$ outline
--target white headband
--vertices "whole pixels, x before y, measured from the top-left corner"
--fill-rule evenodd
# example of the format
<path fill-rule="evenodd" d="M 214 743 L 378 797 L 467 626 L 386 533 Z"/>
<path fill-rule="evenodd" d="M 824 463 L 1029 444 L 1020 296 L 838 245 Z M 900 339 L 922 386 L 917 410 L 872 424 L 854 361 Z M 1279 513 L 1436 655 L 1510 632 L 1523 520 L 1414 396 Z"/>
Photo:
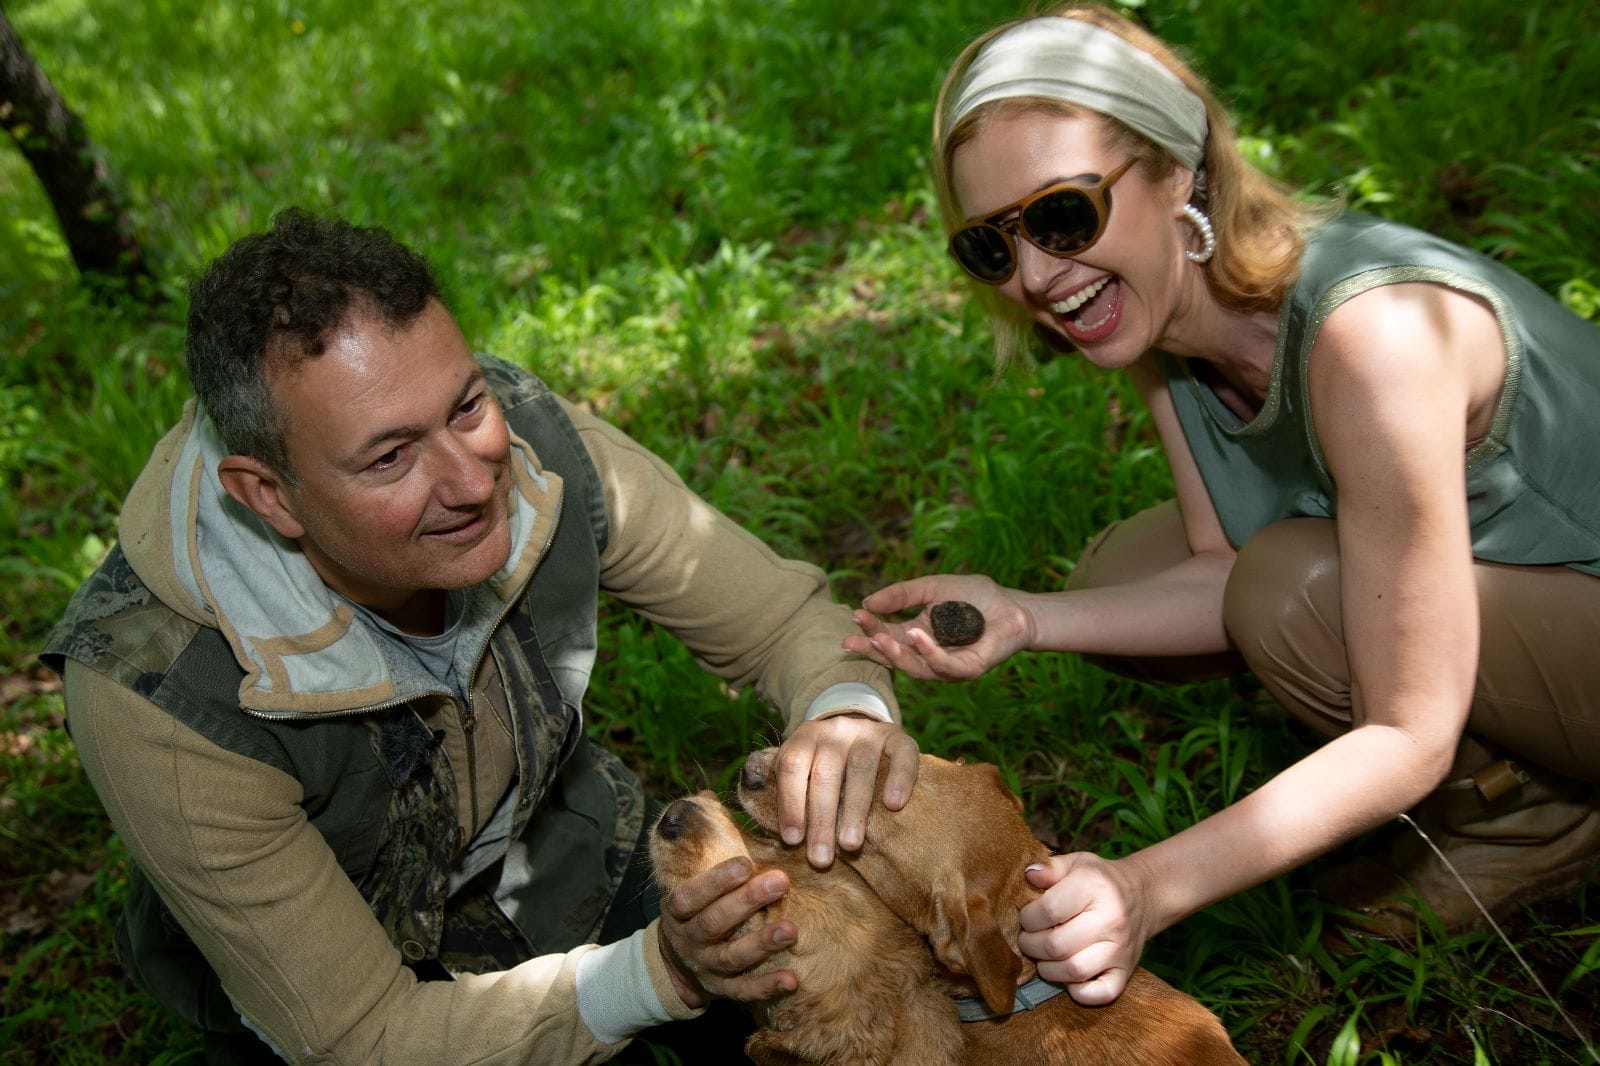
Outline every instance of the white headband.
<path fill-rule="evenodd" d="M 985 43 L 963 74 L 943 118 L 939 139 L 944 142 L 958 123 L 980 105 L 1002 99 L 1037 97 L 1075 103 L 1115 119 L 1158 144 L 1191 171 L 1200 169 L 1208 127 L 1203 101 L 1157 59 L 1114 33 L 1074 18 L 1047 16 L 1018 23 Z"/>

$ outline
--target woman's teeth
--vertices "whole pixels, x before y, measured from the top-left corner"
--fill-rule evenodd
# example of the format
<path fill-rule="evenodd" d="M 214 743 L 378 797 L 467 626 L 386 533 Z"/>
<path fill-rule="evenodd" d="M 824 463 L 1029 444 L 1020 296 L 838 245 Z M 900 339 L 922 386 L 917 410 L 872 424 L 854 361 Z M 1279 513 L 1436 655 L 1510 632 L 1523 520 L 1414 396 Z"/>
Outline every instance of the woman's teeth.
<path fill-rule="evenodd" d="M 1109 275 L 1079 290 L 1065 300 L 1049 305 L 1052 311 L 1060 315 L 1069 315 L 1076 311 L 1100 292 L 1110 282 L 1111 278 Z"/>

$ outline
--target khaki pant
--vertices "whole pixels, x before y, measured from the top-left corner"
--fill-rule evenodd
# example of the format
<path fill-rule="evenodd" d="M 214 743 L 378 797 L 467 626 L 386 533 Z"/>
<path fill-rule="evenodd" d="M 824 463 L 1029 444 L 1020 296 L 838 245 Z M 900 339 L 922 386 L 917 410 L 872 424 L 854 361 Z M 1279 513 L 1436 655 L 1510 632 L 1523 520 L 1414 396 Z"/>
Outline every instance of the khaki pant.
<path fill-rule="evenodd" d="M 1565 777 L 1600 782 L 1600 579 L 1562 566 L 1515 566 L 1476 561 L 1481 627 L 1478 676 L 1466 732 Z M 1237 651 L 1207 656 L 1134 659 L 1092 658 L 1101 666 L 1126 675 L 1158 682 L 1194 681 L 1249 669 L 1288 711 L 1324 735 L 1333 736 L 1352 727 L 1351 680 L 1342 630 L 1338 556 L 1334 523 L 1325 519 L 1290 519 L 1265 528 L 1244 545 L 1229 577 L 1224 604 L 1224 624 Z M 1190 554 L 1176 502 L 1170 501 L 1108 526 L 1084 553 L 1066 586 L 1070 589 L 1110 586 L 1131 581 L 1179 563 Z"/>

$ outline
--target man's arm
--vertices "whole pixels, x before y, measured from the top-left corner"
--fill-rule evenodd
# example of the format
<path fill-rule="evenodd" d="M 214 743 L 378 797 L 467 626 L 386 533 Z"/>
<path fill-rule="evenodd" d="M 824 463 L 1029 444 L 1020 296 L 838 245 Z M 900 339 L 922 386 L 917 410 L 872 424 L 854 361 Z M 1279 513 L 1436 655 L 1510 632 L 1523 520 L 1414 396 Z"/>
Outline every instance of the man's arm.
<path fill-rule="evenodd" d="M 831 861 L 835 839 L 846 848 L 859 845 L 882 754 L 891 758 L 883 799 L 893 810 L 908 799 L 917 764 L 916 743 L 900 729 L 890 674 L 884 667 L 842 648 L 843 639 L 857 630 L 848 610 L 830 599 L 825 574 L 813 564 L 784 558 L 690 491 L 669 465 L 611 425 L 571 405 L 564 404 L 597 468 L 605 494 L 612 533 L 601 561 L 603 586 L 617 599 L 681 638 L 705 668 L 737 685 L 750 685 L 785 714 L 789 739 L 780 755 L 779 795 L 785 839 L 795 844 L 805 828 L 812 862 L 820 866 Z"/>
<path fill-rule="evenodd" d="M 598 1040 L 586 1020 L 619 1041 L 618 1018 L 584 1018 L 582 986 L 629 990 L 644 1002 L 620 1016 L 622 1024 L 690 1017 L 661 958 L 656 924 L 617 945 L 536 958 L 503 972 L 418 983 L 301 807 L 300 783 L 278 769 L 220 748 L 141 698 L 76 663 L 68 663 L 65 692 L 71 726 L 84 768 L 131 854 L 216 971 L 235 1007 L 291 1061 L 523 1062 L 580 1063 L 608 1059 L 618 1047 Z"/>
<path fill-rule="evenodd" d="M 785 715 L 788 732 L 798 726 L 819 696 L 835 685 L 854 684 L 862 693 L 875 693 L 892 721 L 899 716 L 888 671 L 862 657 L 840 651 L 840 640 L 856 629 L 846 609 L 830 600 L 824 573 L 813 564 L 785 558 L 693 493 L 667 463 L 603 420 L 563 401 L 600 475 L 612 533 L 601 561 L 601 582 L 610 595 L 681 639 L 704 668 L 738 686 L 752 686 Z"/>

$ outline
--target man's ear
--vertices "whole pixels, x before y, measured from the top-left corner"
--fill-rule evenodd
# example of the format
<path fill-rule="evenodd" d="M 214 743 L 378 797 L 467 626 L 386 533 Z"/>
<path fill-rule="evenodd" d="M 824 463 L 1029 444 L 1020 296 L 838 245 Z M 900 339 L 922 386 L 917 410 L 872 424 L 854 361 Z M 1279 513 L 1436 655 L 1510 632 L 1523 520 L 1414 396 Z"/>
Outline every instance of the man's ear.
<path fill-rule="evenodd" d="M 264 462 L 247 456 L 230 454 L 218 463 L 218 477 L 223 487 L 235 500 L 258 516 L 285 538 L 295 540 L 304 535 L 305 528 L 291 511 L 283 478 Z"/>

